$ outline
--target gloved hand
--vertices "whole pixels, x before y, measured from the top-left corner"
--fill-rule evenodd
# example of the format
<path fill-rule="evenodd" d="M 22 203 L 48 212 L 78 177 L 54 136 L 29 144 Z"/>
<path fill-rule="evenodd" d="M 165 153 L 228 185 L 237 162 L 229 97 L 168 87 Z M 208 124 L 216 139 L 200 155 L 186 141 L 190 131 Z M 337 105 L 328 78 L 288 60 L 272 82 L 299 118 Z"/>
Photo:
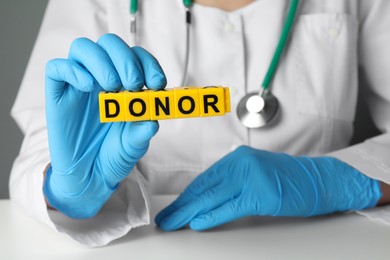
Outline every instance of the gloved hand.
<path fill-rule="evenodd" d="M 155 222 L 165 231 L 175 230 L 189 224 L 190 228 L 196 230 L 205 230 L 234 220 L 246 216 L 254 215 L 285 216 L 311 216 L 349 210 L 359 210 L 375 206 L 381 196 L 380 186 L 378 181 L 370 179 L 353 168 L 335 158 L 327 157 L 310 158 L 306 157 L 295 157 L 284 154 L 264 151 L 242 146 L 223 158 L 195 179 L 175 201 L 156 216 Z"/>
<path fill-rule="evenodd" d="M 158 132 L 158 123 L 149 121 L 132 123 L 128 122 L 101 124 L 99 120 L 98 93 L 103 90 L 114 91 L 124 89 L 139 90 L 145 85 L 151 89 L 163 89 L 167 83 L 164 73 L 157 60 L 145 50 L 139 47 L 130 48 L 126 43 L 117 36 L 108 34 L 101 37 L 96 43 L 84 38 L 76 39 L 71 46 L 68 59 L 56 59 L 49 61 L 46 67 L 46 110 L 48 134 L 51 159 L 51 166 L 47 171 L 44 187 L 44 193 L 49 204 L 67 216 L 80 219 L 94 216 L 117 188 L 119 184 L 130 172 L 137 162 L 147 151 L 150 139 Z"/>

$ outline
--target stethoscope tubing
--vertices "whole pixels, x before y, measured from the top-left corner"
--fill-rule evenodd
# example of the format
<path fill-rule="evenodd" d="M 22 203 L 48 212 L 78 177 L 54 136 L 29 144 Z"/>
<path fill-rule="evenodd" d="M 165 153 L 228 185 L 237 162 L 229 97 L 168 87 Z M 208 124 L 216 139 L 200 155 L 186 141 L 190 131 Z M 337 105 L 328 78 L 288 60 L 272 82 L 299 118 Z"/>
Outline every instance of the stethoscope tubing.
<path fill-rule="evenodd" d="M 289 37 L 291 33 L 293 24 L 296 17 L 299 3 L 299 0 L 291 0 L 289 9 L 286 20 L 284 24 L 280 38 L 272 59 L 266 74 L 264 78 L 261 86 L 263 90 L 267 90 L 269 87 L 276 72 L 281 56 L 286 48 L 286 44 Z"/>
<path fill-rule="evenodd" d="M 190 55 L 190 49 L 191 21 L 192 19 L 191 10 L 193 2 L 192 0 L 183 0 L 183 5 L 185 6 L 186 14 L 185 19 L 186 29 L 185 52 L 184 68 L 180 85 L 184 87 L 186 80 L 188 72 L 189 61 Z M 130 33 L 135 45 L 139 44 L 138 43 L 137 38 L 137 22 L 138 4 L 138 0 L 130 0 L 130 7 L 129 9 L 131 17 L 130 20 Z"/>
<path fill-rule="evenodd" d="M 266 125 L 275 118 L 279 109 L 277 98 L 271 93 L 270 87 L 278 67 L 282 55 L 285 50 L 297 13 L 299 4 L 299 0 L 290 0 L 289 9 L 281 32 L 280 37 L 271 61 L 258 93 L 248 93 L 239 103 L 237 109 L 237 114 L 242 124 L 249 128 L 257 128 Z M 185 52 L 184 67 L 181 82 L 181 86 L 185 85 L 187 78 L 190 55 L 191 16 L 192 0 L 182 0 L 186 11 L 185 21 L 186 27 Z M 137 39 L 136 24 L 138 8 L 138 0 L 130 0 L 130 12 L 131 16 L 130 25 L 130 33 L 136 45 L 137 43 Z M 257 108 L 253 106 L 253 100 L 257 100 L 260 98 L 262 99 Z M 252 109 L 248 109 L 249 106 Z"/>

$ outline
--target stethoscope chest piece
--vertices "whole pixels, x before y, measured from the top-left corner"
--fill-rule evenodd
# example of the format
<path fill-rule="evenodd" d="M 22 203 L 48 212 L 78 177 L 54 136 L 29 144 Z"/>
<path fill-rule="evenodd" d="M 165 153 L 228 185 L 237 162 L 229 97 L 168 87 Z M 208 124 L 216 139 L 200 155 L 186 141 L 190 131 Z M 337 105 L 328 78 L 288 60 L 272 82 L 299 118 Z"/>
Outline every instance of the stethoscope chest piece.
<path fill-rule="evenodd" d="M 237 107 L 237 115 L 242 124 L 246 127 L 251 128 L 259 128 L 264 126 L 274 119 L 278 111 L 278 102 L 275 96 L 274 97 L 270 91 L 265 91 L 260 95 L 259 92 L 255 92 L 249 93 L 243 97 Z"/>

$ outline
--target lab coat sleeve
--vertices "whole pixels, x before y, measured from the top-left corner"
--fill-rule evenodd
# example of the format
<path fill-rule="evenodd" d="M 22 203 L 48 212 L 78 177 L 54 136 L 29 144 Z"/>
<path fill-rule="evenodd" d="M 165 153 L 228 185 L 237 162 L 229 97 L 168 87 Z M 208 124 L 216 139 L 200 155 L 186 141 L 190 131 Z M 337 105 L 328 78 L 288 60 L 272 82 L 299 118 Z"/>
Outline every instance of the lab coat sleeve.
<path fill-rule="evenodd" d="M 367 140 L 364 142 L 330 154 L 344 161 L 369 176 L 380 181 L 390 184 L 390 47 L 390 9 L 390 1 L 384 0 L 379 0 L 367 1 L 363 0 L 359 2 L 360 7 L 359 14 L 360 28 L 359 49 L 360 81 L 366 92 L 365 97 L 375 124 L 382 133 L 381 135 Z M 363 214 L 373 219 L 390 224 L 390 206 L 385 206 L 361 212 Z"/>
<path fill-rule="evenodd" d="M 42 189 L 45 169 L 50 162 L 45 114 L 44 82 L 45 66 L 48 60 L 59 57 L 66 57 L 71 43 L 76 37 L 87 37 L 96 41 L 100 36 L 108 31 L 107 20 L 107 6 L 111 1 L 97 0 L 86 1 L 72 0 L 51 0 L 48 5 L 38 37 L 16 100 L 12 109 L 11 114 L 25 135 L 19 154 L 14 163 L 10 178 L 10 196 L 12 201 L 20 206 L 24 211 L 55 229 L 66 234 L 80 243 L 91 246 L 100 246 L 126 234 L 133 227 L 149 224 L 149 215 L 146 184 L 141 174 L 135 169 L 109 200 L 96 217 L 88 220 L 76 220 L 70 219 L 56 211 L 47 209 Z"/>

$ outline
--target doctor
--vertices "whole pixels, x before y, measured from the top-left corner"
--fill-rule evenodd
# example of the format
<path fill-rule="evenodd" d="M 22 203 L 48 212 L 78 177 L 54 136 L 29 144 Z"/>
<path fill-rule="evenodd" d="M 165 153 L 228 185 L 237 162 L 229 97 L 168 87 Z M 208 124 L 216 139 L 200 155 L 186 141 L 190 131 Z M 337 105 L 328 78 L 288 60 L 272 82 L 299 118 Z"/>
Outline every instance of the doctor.
<path fill-rule="evenodd" d="M 390 40 L 390 3 L 386 1 L 335 1 L 311 0 L 301 1 L 291 34 L 270 87 L 279 104 L 278 116 L 262 128 L 246 128 L 234 112 L 225 117 L 201 118 L 152 122 L 100 124 L 97 103 L 97 93 L 102 90 L 115 91 L 121 88 L 135 90 L 142 88 L 159 89 L 181 85 L 183 78 L 186 85 L 225 85 L 231 87 L 232 112 L 247 93 L 259 92 L 281 34 L 290 2 L 285 0 L 195 1 L 190 8 L 192 15 L 188 68 L 185 74 L 186 41 L 185 6 L 181 0 L 140 0 L 137 16 L 137 33 L 131 33 L 130 23 L 132 19 L 128 0 L 102 1 L 85 1 L 67 0 L 50 2 L 12 113 L 25 135 L 20 154 L 15 161 L 10 180 L 11 198 L 28 213 L 83 244 L 94 246 L 103 245 L 126 234 L 130 229 L 150 223 L 148 196 L 152 194 L 181 193 L 177 200 L 157 215 L 155 222 L 164 230 L 175 230 L 189 225 L 193 230 L 204 230 L 249 215 L 294 216 L 312 216 L 342 211 L 369 209 L 390 202 L 390 72 L 389 46 Z M 358 145 L 347 147 L 352 136 L 359 83 L 364 87 L 374 121 L 383 134 Z M 390 219 L 383 214 L 387 207 L 378 207 L 362 214 L 373 215 L 389 224 Z M 136 43 L 143 47 L 131 47 Z"/>

